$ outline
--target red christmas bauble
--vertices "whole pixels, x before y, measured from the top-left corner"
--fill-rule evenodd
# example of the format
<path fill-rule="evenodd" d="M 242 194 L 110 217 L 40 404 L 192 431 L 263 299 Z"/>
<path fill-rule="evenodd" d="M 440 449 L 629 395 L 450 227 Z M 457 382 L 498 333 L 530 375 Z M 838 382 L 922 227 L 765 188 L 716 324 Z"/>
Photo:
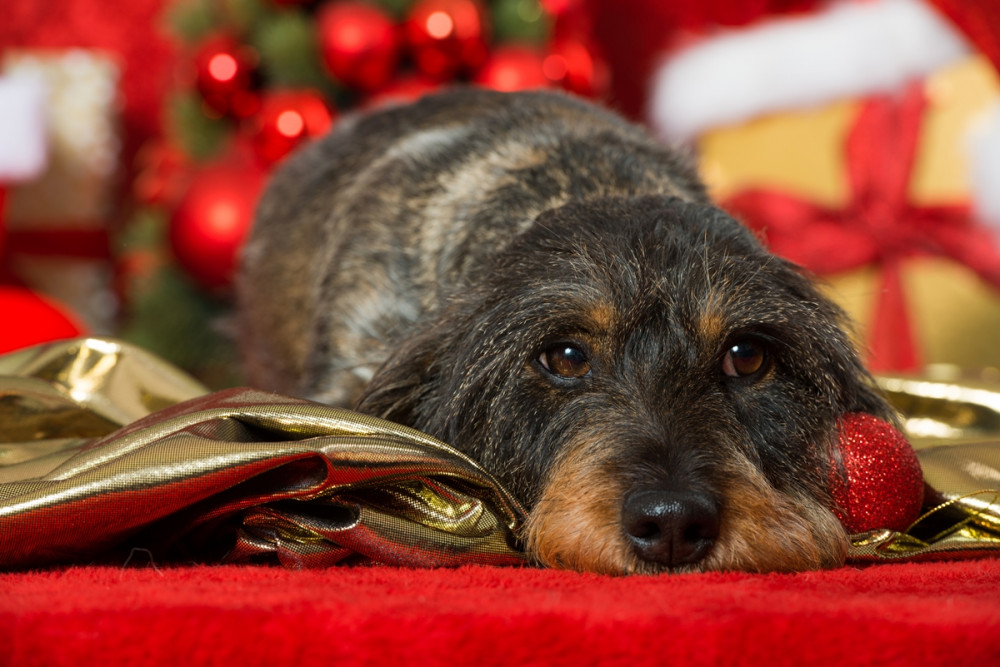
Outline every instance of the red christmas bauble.
<path fill-rule="evenodd" d="M 543 57 L 541 53 L 529 47 L 517 45 L 501 46 L 491 53 L 474 78 L 476 84 L 505 92 L 549 87 L 551 81 L 545 76 Z"/>
<path fill-rule="evenodd" d="M 257 53 L 251 48 L 226 35 L 216 35 L 202 42 L 194 57 L 195 77 L 195 86 L 201 95 L 207 107 L 219 114 L 245 118 L 256 112 L 259 107 L 259 100 L 256 92 L 252 89 L 258 61 Z"/>
<path fill-rule="evenodd" d="M 489 35 L 489 26 L 483 6 L 477 0 L 419 0 L 411 9 L 404 24 L 405 40 L 417 69 L 429 76 L 439 80 L 447 80 L 460 73 L 472 71 L 480 67 L 485 61 L 488 53 L 487 42 Z"/>
<path fill-rule="evenodd" d="M 257 156 L 266 167 L 278 162 L 300 145 L 326 133 L 332 125 L 334 114 L 322 96 L 313 89 L 276 91 L 266 94 L 262 99 L 262 109 L 252 120 L 250 132 L 251 143 Z"/>
<path fill-rule="evenodd" d="M 169 228 L 169 238 L 176 260 L 199 284 L 210 289 L 224 288 L 230 285 L 238 252 L 248 232 L 264 179 L 263 171 L 253 166 L 234 161 L 217 163 L 201 168 L 194 176 L 190 186 L 173 212 Z"/>
<path fill-rule="evenodd" d="M 606 63 L 593 49 L 576 39 L 555 39 L 551 45 L 543 62 L 544 75 L 555 85 L 578 95 L 594 98 L 600 98 L 607 94 L 610 88 L 610 69 Z"/>
<path fill-rule="evenodd" d="M 436 81 L 420 75 L 411 75 L 394 80 L 369 96 L 360 105 L 365 109 L 374 109 L 396 104 L 410 103 L 440 88 L 440 83 Z"/>
<path fill-rule="evenodd" d="M 321 56 L 329 72 L 344 85 L 366 91 L 374 90 L 386 84 L 394 72 L 398 58 L 398 40 L 394 23 L 383 11 L 365 2 L 349 0 L 323 5 L 317 16 L 317 26 Z"/>
<path fill-rule="evenodd" d="M 0 286 L 0 312 L 4 313 L 5 326 L 0 327 L 0 354 L 37 344 L 81 336 L 86 334 L 85 328 L 66 307 L 49 298 L 27 289 L 8 286 Z"/>
<path fill-rule="evenodd" d="M 842 418 L 839 425 L 839 447 L 842 471 L 835 465 L 831 473 L 831 491 L 835 507 L 834 512 L 850 534 L 880 529 L 904 530 L 919 517 L 924 495 L 924 481 L 919 461 L 912 447 L 903 434 L 888 423 L 871 415 L 860 413 L 851 413 Z"/>

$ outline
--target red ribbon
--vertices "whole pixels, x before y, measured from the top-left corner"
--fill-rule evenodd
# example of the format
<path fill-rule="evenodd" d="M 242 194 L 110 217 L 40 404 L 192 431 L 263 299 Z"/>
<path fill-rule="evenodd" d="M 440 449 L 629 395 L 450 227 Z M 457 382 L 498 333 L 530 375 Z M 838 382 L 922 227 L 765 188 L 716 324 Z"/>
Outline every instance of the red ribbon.
<path fill-rule="evenodd" d="M 963 264 L 1000 290 L 1000 249 L 989 232 L 973 220 L 969 205 L 916 206 L 909 201 L 909 187 L 926 104 L 922 87 L 914 84 L 900 97 L 883 96 L 868 100 L 861 109 L 847 139 L 845 149 L 850 191 L 849 202 L 841 209 L 826 208 L 775 190 L 747 190 L 726 201 L 725 206 L 750 227 L 760 232 L 773 251 L 822 276 L 874 264 L 881 268 L 881 286 L 869 339 L 870 367 L 878 371 L 903 371 L 919 369 L 920 358 L 909 321 L 899 267 L 907 257 L 926 254 L 948 257 Z"/>

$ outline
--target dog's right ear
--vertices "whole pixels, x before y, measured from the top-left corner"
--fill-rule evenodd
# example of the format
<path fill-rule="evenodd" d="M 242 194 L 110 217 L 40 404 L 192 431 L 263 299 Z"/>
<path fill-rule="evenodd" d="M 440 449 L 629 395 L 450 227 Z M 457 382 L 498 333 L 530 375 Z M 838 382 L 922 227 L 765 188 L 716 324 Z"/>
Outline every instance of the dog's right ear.
<path fill-rule="evenodd" d="M 363 413 L 379 417 L 400 424 L 417 428 L 427 409 L 426 403 L 436 385 L 435 379 L 438 371 L 439 346 L 442 342 L 435 327 L 405 341 L 401 347 L 396 349 L 378 370 L 358 400 L 355 409 Z"/>

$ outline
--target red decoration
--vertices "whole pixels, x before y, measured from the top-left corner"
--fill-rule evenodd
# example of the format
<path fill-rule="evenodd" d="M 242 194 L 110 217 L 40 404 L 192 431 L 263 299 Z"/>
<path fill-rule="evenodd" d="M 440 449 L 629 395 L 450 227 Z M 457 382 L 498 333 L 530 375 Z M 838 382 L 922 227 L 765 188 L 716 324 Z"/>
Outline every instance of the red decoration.
<path fill-rule="evenodd" d="M 5 326 L 0 327 L 0 353 L 4 353 L 32 345 L 85 335 L 85 329 L 67 309 L 53 300 L 27 289 L 8 286 L 0 286 L 0 309 L 4 314 Z"/>
<path fill-rule="evenodd" d="M 853 534 L 879 529 L 905 530 L 918 518 L 924 498 L 924 481 L 918 458 L 903 434 L 885 421 L 864 413 L 851 413 L 843 417 L 839 426 L 839 449 L 844 477 L 840 475 L 836 465 L 832 471 L 831 490 L 835 506 L 834 512 L 849 533 Z"/>
<path fill-rule="evenodd" d="M 201 44 L 194 58 L 195 74 L 195 86 L 202 96 L 207 107 L 221 115 L 229 114 L 239 118 L 245 118 L 256 112 L 259 107 L 259 101 L 256 93 L 252 89 L 258 58 L 254 50 L 225 35 L 220 35 L 208 39 Z"/>
<path fill-rule="evenodd" d="M 501 91 L 513 91 L 549 87 L 550 82 L 545 73 L 542 54 L 536 50 L 526 46 L 513 45 L 499 47 L 489 55 L 484 65 L 477 73 L 474 79 L 474 83 Z"/>
<path fill-rule="evenodd" d="M 544 60 L 543 67 L 545 75 L 553 84 L 579 95 L 594 98 L 604 97 L 610 90 L 610 70 L 602 58 L 594 52 L 593 48 L 576 39 L 557 39 L 552 44 Z"/>
<path fill-rule="evenodd" d="M 333 120 L 333 114 L 322 96 L 317 91 L 308 90 L 289 90 L 270 93 L 263 97 L 261 111 L 254 117 L 251 133 L 251 142 L 256 154 L 265 166 L 270 166 L 278 162 L 298 146 L 306 141 L 324 135 L 329 129 Z"/>
<path fill-rule="evenodd" d="M 398 41 L 394 24 L 386 14 L 376 7 L 365 2 L 352 1 L 327 4 L 318 13 L 317 22 L 321 55 L 328 70 L 337 80 L 350 87 L 368 91 L 374 90 L 386 84 L 392 75 L 398 59 Z"/>
<path fill-rule="evenodd" d="M 417 68 L 426 75 L 441 80 L 449 79 L 460 73 L 475 70 L 485 62 L 488 53 L 487 42 L 489 30 L 485 12 L 481 4 L 475 0 L 419 0 L 410 11 L 404 25 L 405 39 Z"/>
<path fill-rule="evenodd" d="M 230 283 L 238 251 L 252 222 L 255 206 L 263 184 L 263 171 L 234 161 L 217 163 L 203 168 L 196 173 L 189 188 L 172 215 L 169 232 L 170 242 L 178 262 L 204 287 L 214 289 L 227 287 Z"/>
<path fill-rule="evenodd" d="M 364 109 L 372 109 L 395 104 L 399 104 L 412 102 L 427 94 L 436 90 L 440 87 L 440 82 L 418 75 L 411 75 L 393 81 L 371 95 L 361 104 Z"/>
<path fill-rule="evenodd" d="M 876 263 L 881 269 L 880 295 L 869 341 L 871 369 L 882 371 L 916 370 L 921 364 L 906 310 L 899 267 L 908 256 L 933 254 L 951 258 L 969 267 L 1000 290 L 1000 249 L 987 229 L 973 220 L 968 205 L 918 206 L 908 202 L 908 191 L 925 105 L 921 86 L 913 85 L 902 100 L 880 96 L 865 103 L 844 146 L 852 197 L 843 209 L 829 209 L 781 192 L 756 190 L 744 192 L 726 202 L 726 206 L 750 226 L 762 232 L 773 251 L 819 274 L 832 274 Z"/>

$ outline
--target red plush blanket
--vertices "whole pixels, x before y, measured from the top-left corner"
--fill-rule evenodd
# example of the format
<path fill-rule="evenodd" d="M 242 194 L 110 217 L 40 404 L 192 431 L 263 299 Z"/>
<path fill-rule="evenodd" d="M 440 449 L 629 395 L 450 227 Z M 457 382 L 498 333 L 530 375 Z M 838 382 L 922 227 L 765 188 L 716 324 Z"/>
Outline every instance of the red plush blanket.
<path fill-rule="evenodd" d="M 296 571 L 259 567 L 201 567 L 166 569 L 73 568 L 69 570 L 0 575 L 0 664 L 19 665 L 143 664 L 154 665 L 327 665 L 348 663 L 446 665 L 538 664 L 709 665 L 991 665 L 1000 664 L 1000 558 L 975 561 L 887 565 L 788 575 L 711 574 L 616 578 L 553 571 L 469 566 L 453 570 L 416 570 L 381 567 Z"/>

